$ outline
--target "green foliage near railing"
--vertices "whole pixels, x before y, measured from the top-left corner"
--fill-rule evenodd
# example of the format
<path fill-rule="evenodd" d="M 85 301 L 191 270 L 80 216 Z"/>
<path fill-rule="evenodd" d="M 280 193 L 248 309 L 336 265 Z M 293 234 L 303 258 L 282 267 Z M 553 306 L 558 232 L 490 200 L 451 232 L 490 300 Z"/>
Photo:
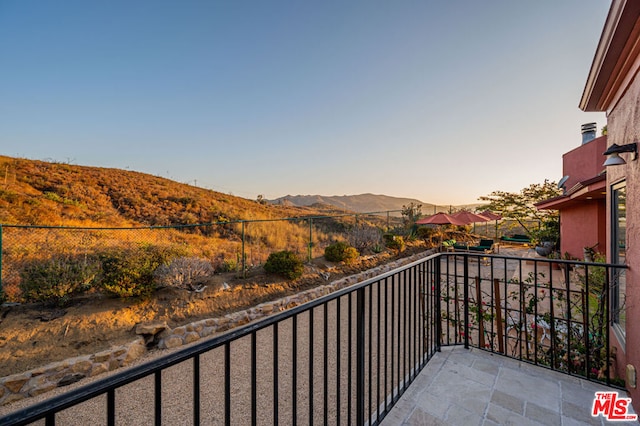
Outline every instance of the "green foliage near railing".
<path fill-rule="evenodd" d="M 333 262 L 343 262 L 347 264 L 351 264 L 359 257 L 359 253 L 356 249 L 345 242 L 340 241 L 335 243 L 334 243 L 325 248 L 324 256 L 326 260 Z"/>
<path fill-rule="evenodd" d="M 304 273 L 304 266 L 302 260 L 293 252 L 285 250 L 285 251 L 274 252 L 270 254 L 264 266 L 266 272 L 279 275 L 292 280 L 299 278 Z"/>
<path fill-rule="evenodd" d="M 561 371 L 579 375 L 595 380 L 607 380 L 607 375 L 613 384 L 624 385 L 624 380 L 613 377 L 610 368 L 615 353 L 607 354 L 607 298 L 606 278 L 608 271 L 606 266 L 580 265 L 559 262 L 540 264 L 538 268 L 548 272 L 530 272 L 524 277 L 499 281 L 499 288 L 488 277 L 490 272 L 484 272 L 485 278 L 476 277 L 469 280 L 468 299 L 464 299 L 464 284 L 455 276 L 448 276 L 448 282 L 443 283 L 441 298 L 443 303 L 442 317 L 454 331 L 444 336 L 458 344 L 467 337 L 471 343 L 494 351 L 498 349 L 498 343 L 504 343 L 504 352 L 510 356 L 524 359 Z M 466 336 L 463 308 L 466 304 L 468 309 L 468 336 Z M 562 279 L 553 281 L 551 271 L 560 268 Z M 502 335 L 498 335 L 498 309 L 501 315 Z M 498 291 L 505 294 L 498 296 Z"/>

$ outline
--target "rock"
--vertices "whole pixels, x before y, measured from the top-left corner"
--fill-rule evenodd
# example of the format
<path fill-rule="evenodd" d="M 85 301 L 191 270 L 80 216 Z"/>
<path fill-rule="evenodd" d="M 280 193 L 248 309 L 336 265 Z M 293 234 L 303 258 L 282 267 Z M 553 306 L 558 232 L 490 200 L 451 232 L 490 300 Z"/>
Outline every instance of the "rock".
<path fill-rule="evenodd" d="M 89 374 L 90 378 L 104 373 L 109 371 L 109 367 L 107 363 L 97 363 L 95 364 L 94 364 Z"/>
<path fill-rule="evenodd" d="M 10 392 L 14 393 L 18 393 L 26 382 L 31 378 L 31 374 L 27 372 L 27 373 L 18 374 L 6 377 L 0 384 L 3 384 Z"/>
<path fill-rule="evenodd" d="M 76 362 L 70 370 L 74 373 L 80 373 L 86 376 L 90 371 L 93 365 L 92 361 L 86 360 L 81 360 L 83 361 Z"/>
<path fill-rule="evenodd" d="M 5 405 L 21 400 L 25 398 L 25 395 L 17 393 L 11 393 L 6 396 L 4 400 L 2 400 L 1 405 Z"/>
<path fill-rule="evenodd" d="M 200 335 L 202 338 L 207 337 L 215 333 L 215 328 L 211 327 L 205 327 L 200 333 Z"/>
<path fill-rule="evenodd" d="M 132 344 L 126 354 L 122 361 L 122 365 L 124 366 L 128 365 L 135 360 L 142 356 L 146 352 L 146 348 L 142 342 L 136 342 L 136 344 Z"/>
<path fill-rule="evenodd" d="M 200 339 L 200 335 L 198 333 L 194 332 L 188 332 L 184 337 L 184 343 L 186 344 L 194 342 Z"/>
<path fill-rule="evenodd" d="M 35 388 L 30 391 L 29 392 L 29 396 L 36 396 L 50 391 L 56 388 L 58 386 L 54 383 L 48 382 L 40 386 Z"/>
<path fill-rule="evenodd" d="M 75 374 L 70 374 L 65 376 L 58 382 L 57 386 L 60 387 L 67 386 L 76 382 L 86 377 L 86 375 L 81 373 L 73 373 Z"/>
<path fill-rule="evenodd" d="M 107 361 L 111 358 L 112 354 L 112 352 L 108 350 L 104 351 L 94 354 L 91 358 L 94 362 L 98 363 L 102 363 Z"/>
<path fill-rule="evenodd" d="M 160 343 L 159 346 L 160 349 L 169 349 L 177 347 L 183 345 L 183 341 L 181 337 L 173 335 L 163 339 Z"/>
<path fill-rule="evenodd" d="M 139 335 L 149 335 L 154 336 L 168 328 L 169 328 L 166 322 L 154 321 L 156 322 L 140 323 L 136 326 L 135 334 Z"/>

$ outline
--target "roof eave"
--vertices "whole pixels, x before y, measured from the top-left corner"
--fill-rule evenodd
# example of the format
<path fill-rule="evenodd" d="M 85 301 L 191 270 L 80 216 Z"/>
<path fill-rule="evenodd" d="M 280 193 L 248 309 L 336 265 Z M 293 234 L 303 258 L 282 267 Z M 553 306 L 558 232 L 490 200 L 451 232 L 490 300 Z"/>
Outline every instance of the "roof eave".
<path fill-rule="evenodd" d="M 611 103 L 612 96 L 620 87 L 621 81 L 619 74 L 621 70 L 618 65 L 627 42 L 640 15 L 640 2 L 632 0 L 613 0 L 602 32 L 583 92 L 579 106 L 581 110 L 594 112 L 607 111 Z"/>

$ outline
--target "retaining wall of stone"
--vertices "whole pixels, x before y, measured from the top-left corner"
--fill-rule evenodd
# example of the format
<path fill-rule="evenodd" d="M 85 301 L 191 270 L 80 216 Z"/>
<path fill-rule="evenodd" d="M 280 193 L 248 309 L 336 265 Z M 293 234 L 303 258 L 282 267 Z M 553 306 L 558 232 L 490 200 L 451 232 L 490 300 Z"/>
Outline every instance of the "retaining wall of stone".
<path fill-rule="evenodd" d="M 365 271 L 358 274 L 343 278 L 324 285 L 273 301 L 267 302 L 248 309 L 218 318 L 202 320 L 172 329 L 165 325 L 154 324 L 155 331 L 137 331 L 142 335 L 126 345 L 116 347 L 91 355 L 77 357 L 53 363 L 22 373 L 0 378 L 0 405 L 5 405 L 15 401 L 45 393 L 55 388 L 65 386 L 87 377 L 91 377 L 126 366 L 147 353 L 147 343 L 154 342 L 151 346 L 166 349 L 182 346 L 230 329 L 241 326 L 258 319 L 302 304 L 340 289 L 382 274 L 432 254 L 428 251 Z"/>

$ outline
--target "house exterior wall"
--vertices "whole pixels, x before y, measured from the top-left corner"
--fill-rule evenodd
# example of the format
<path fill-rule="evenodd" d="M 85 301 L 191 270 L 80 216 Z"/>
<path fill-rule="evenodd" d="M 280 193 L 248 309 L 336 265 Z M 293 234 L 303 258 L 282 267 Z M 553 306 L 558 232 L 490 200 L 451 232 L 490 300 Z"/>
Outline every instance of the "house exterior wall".
<path fill-rule="evenodd" d="M 640 288 L 638 284 L 640 280 L 640 160 L 631 161 L 631 154 L 622 154 L 627 161 L 626 165 L 607 167 L 607 183 L 609 190 L 614 183 L 626 181 L 626 262 L 628 266 L 626 273 L 626 305 L 627 315 L 625 347 L 618 343 L 617 365 L 619 374 L 623 377 L 626 364 L 631 364 L 640 372 Z M 625 94 L 607 117 L 608 121 L 609 143 L 615 143 L 621 145 L 640 140 L 640 77 L 636 75 L 629 85 Z M 629 389 L 636 409 L 640 408 L 640 389 Z M 610 194 L 607 200 L 607 219 L 608 229 L 611 230 L 611 202 Z M 607 245 L 611 247 L 611 231 L 607 235 Z"/>
<path fill-rule="evenodd" d="M 562 209 L 560 214 L 561 254 L 568 253 L 572 258 L 583 259 L 584 256 L 583 251 L 584 247 L 591 247 L 595 246 L 594 251 L 602 253 L 606 253 L 606 206 L 604 200 L 593 200 L 579 203 Z"/>
<path fill-rule="evenodd" d="M 563 157 L 563 174 L 570 176 L 565 185 L 567 190 L 572 188 L 576 184 L 599 175 L 604 169 L 603 163 L 604 161 L 602 154 L 607 148 L 607 136 L 601 136 L 564 154 Z"/>

